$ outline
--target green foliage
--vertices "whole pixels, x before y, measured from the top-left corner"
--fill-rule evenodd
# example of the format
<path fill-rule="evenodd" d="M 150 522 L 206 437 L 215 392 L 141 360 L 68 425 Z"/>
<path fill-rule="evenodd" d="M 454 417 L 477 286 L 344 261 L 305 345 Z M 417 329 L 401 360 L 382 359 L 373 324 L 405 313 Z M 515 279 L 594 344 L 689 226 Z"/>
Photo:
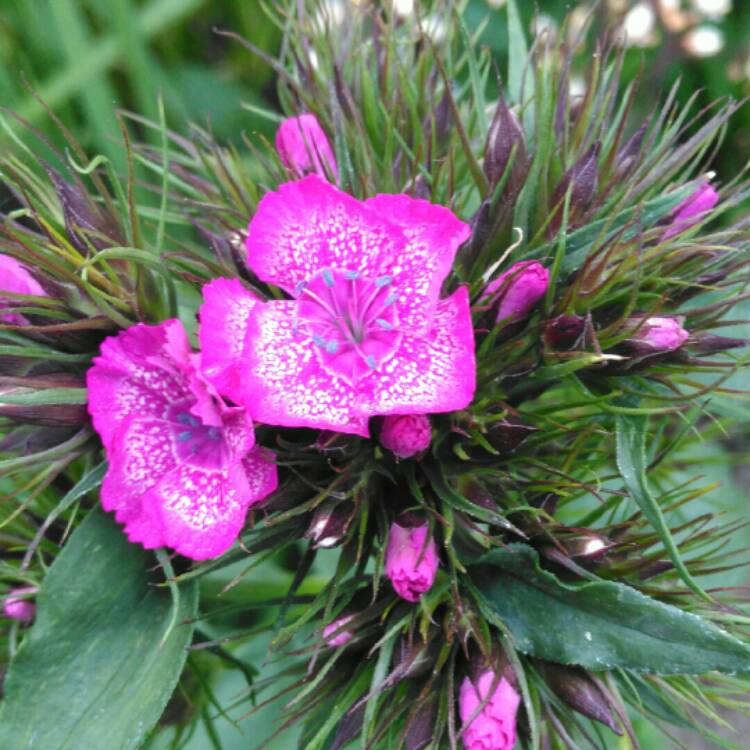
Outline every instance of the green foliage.
<path fill-rule="evenodd" d="M 644 596 L 629 586 L 609 581 L 594 581 L 583 583 L 565 583 L 540 567 L 538 555 L 528 546 L 515 544 L 503 550 L 494 550 L 479 560 L 471 573 L 475 593 L 484 611 L 508 627 L 515 646 L 524 653 L 559 663 L 579 665 L 595 671 L 619 668 L 664 675 L 675 674 L 701 675 L 715 670 L 732 673 L 750 672 L 750 647 L 696 615 Z"/>
<path fill-rule="evenodd" d="M 113 750 L 138 749 L 161 715 L 181 674 L 192 635 L 192 621 L 197 611 L 197 588 L 189 583 L 180 588 L 179 600 L 173 599 L 166 588 L 157 588 L 147 572 L 154 562 L 141 548 L 128 542 L 112 518 L 94 510 L 73 535 L 49 571 L 38 594 L 38 611 L 36 621 L 13 661 L 5 682 L 5 695 L 0 712 L 0 743 L 3 747 L 88 750 L 102 747 L 103 742 Z"/>

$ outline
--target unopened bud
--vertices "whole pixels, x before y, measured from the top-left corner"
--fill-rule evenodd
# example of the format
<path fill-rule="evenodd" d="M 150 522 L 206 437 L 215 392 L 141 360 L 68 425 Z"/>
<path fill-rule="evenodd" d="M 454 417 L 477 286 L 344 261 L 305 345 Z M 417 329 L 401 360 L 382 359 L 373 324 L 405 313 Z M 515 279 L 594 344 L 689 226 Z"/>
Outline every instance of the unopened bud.
<path fill-rule="evenodd" d="M 590 676 L 582 669 L 575 667 L 569 667 L 545 662 L 540 670 L 548 684 L 557 695 L 574 710 L 589 718 L 597 721 L 605 725 L 618 735 L 622 735 L 622 730 L 613 717 L 611 702 Z"/>
<path fill-rule="evenodd" d="M 719 200 L 718 193 L 709 183 L 705 183 L 675 208 L 671 216 L 671 223 L 662 236 L 663 242 L 689 229 L 702 221 L 705 217 L 717 204 Z"/>
<path fill-rule="evenodd" d="M 579 344 L 585 328 L 585 318 L 574 315 L 561 315 L 546 322 L 544 326 L 543 339 L 546 346 L 551 349 L 556 350 L 568 350 L 573 348 Z"/>
<path fill-rule="evenodd" d="M 13 257 L 8 255 L 0 254 L 0 324 L 17 325 L 24 325 L 28 323 L 27 319 L 21 314 L 12 312 L 12 307 L 24 304 L 19 301 L 4 297 L 2 292 L 8 292 L 12 294 L 40 296 L 44 297 L 48 296 L 46 292 L 26 267 Z"/>
<path fill-rule="evenodd" d="M 464 678 L 459 690 L 459 711 L 462 724 L 462 740 L 466 750 L 512 750 L 516 742 L 516 715 L 522 699 L 514 686 L 503 676 L 498 675 L 490 669 L 483 672 L 474 680 L 468 677 Z M 477 711 L 486 700 L 485 704 L 477 714 Z"/>
<path fill-rule="evenodd" d="M 352 506 L 344 508 L 341 504 L 333 503 L 324 503 L 316 509 L 310 526 L 304 536 L 312 540 L 314 548 L 331 548 L 341 543 L 352 519 Z"/>
<path fill-rule="evenodd" d="M 516 451 L 526 439 L 539 429 L 527 424 L 518 417 L 511 415 L 505 419 L 494 423 L 489 427 L 485 436 L 487 440 L 498 452 L 502 456 L 506 456 L 511 454 Z"/>
<path fill-rule="evenodd" d="M 276 134 L 275 144 L 279 156 L 283 164 L 300 177 L 313 172 L 326 180 L 329 173 L 334 179 L 338 179 L 337 164 L 328 139 L 317 118 L 312 114 L 304 114 L 285 119 L 281 124 Z"/>
<path fill-rule="evenodd" d="M 92 247 L 98 250 L 124 244 L 124 239 L 116 220 L 100 206 L 94 203 L 80 187 L 66 182 L 60 174 L 49 165 L 43 165 L 55 187 L 63 212 L 68 238 L 73 246 L 78 250 L 85 253 Z"/>
<path fill-rule="evenodd" d="M 339 617 L 327 625 L 323 630 L 323 638 L 330 647 L 337 647 L 345 645 L 354 638 L 354 632 L 344 627 L 356 616 L 353 614 Z"/>
<path fill-rule="evenodd" d="M 599 173 L 598 160 L 601 144 L 597 141 L 563 176 L 553 194 L 551 205 L 556 214 L 550 223 L 549 234 L 554 235 L 561 226 L 564 213 L 564 203 L 566 195 L 570 189 L 569 220 L 571 222 L 590 207 L 598 191 L 598 183 Z"/>
<path fill-rule="evenodd" d="M 489 303 L 497 308 L 496 323 L 509 323 L 521 320 L 526 317 L 546 293 L 549 282 L 549 271 L 537 261 L 523 261 L 515 264 L 495 280 L 488 283 L 482 299 L 488 299 Z"/>
<path fill-rule="evenodd" d="M 36 609 L 35 603 L 29 598 L 38 592 L 35 587 L 19 587 L 10 590 L 3 603 L 3 612 L 6 617 L 20 622 L 26 624 L 30 623 L 35 617 Z"/>
<path fill-rule="evenodd" d="M 499 98 L 493 119 L 489 127 L 484 154 L 484 171 L 490 185 L 494 186 L 501 180 L 510 162 L 512 156 L 513 161 L 507 185 L 508 192 L 515 195 L 523 185 L 529 166 L 528 156 L 522 129 L 518 120 L 508 107 L 502 94 Z"/>
<path fill-rule="evenodd" d="M 680 348 L 687 340 L 690 333 L 682 327 L 680 319 L 666 316 L 655 316 L 635 321 L 639 325 L 634 334 L 627 340 L 627 344 L 636 354 L 641 355 L 674 351 Z"/>
<path fill-rule="evenodd" d="M 383 424 L 379 437 L 380 443 L 397 457 L 403 459 L 410 458 L 428 449 L 432 438 L 432 432 L 429 417 L 423 414 L 416 414 L 412 415 L 389 415 L 384 417 Z"/>
<path fill-rule="evenodd" d="M 398 595 L 407 601 L 415 603 L 433 586 L 439 564 L 438 551 L 434 540 L 429 534 L 428 524 L 406 527 L 394 522 L 390 528 L 385 559 L 386 573 Z"/>
<path fill-rule="evenodd" d="M 710 355 L 723 352 L 730 349 L 739 348 L 746 346 L 750 343 L 749 339 L 724 337 L 707 333 L 700 333 L 691 337 L 688 345 L 691 352 L 703 355 Z"/>

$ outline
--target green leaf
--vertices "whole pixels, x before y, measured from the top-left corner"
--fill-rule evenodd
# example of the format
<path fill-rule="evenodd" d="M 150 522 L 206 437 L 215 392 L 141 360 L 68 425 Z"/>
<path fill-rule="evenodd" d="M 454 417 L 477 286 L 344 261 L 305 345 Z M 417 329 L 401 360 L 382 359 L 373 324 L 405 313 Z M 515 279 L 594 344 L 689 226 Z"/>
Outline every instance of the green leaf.
<path fill-rule="evenodd" d="M 648 416 L 619 413 L 616 417 L 616 460 L 618 469 L 628 491 L 650 523 L 657 532 L 675 567 L 688 587 L 703 598 L 710 599 L 689 573 L 681 557 L 659 504 L 650 491 L 646 474 L 647 465 L 645 448 L 648 431 Z"/>
<path fill-rule="evenodd" d="M 536 657 L 563 664 L 576 664 L 592 670 L 603 670 L 617 667 L 665 675 L 678 674 L 704 674 L 713 670 L 729 673 L 750 671 L 750 647 L 698 616 L 650 598 L 626 585 L 608 581 L 599 581 L 573 585 L 561 582 L 552 574 L 541 569 L 536 551 L 527 545 L 515 544 L 491 552 L 481 558 L 479 567 L 471 566 L 473 592 L 488 619 L 502 621 L 511 633 L 518 649 Z"/>
<path fill-rule="evenodd" d="M 0 394 L 0 404 L 33 406 L 63 404 L 70 405 L 78 405 L 87 403 L 87 392 L 86 388 L 68 387 L 60 387 L 37 390 L 20 388 L 15 392 Z"/>
<path fill-rule="evenodd" d="M 534 75 L 528 63 L 528 46 L 521 17 L 515 0 L 509 0 L 507 5 L 509 42 L 508 59 L 508 86 L 510 99 L 514 104 L 527 105 L 523 115 L 524 126 L 527 135 L 532 132 L 534 117 L 534 105 L 532 101 L 534 94 Z"/>
<path fill-rule="evenodd" d="M 0 747 L 18 750 L 118 750 L 133 750 L 141 745 L 161 714 L 180 676 L 194 627 L 183 622 L 194 617 L 197 610 L 197 588 L 192 585 L 182 586 L 177 622 L 162 647 L 160 642 L 173 616 L 173 601 L 167 588 L 153 586 L 148 573 L 154 564 L 153 557 L 139 546 L 129 542 L 111 516 L 94 509 L 74 533 L 50 569 L 37 596 L 38 613 L 36 621 L 11 663 L 5 686 L 5 699 L 0 706 Z"/>

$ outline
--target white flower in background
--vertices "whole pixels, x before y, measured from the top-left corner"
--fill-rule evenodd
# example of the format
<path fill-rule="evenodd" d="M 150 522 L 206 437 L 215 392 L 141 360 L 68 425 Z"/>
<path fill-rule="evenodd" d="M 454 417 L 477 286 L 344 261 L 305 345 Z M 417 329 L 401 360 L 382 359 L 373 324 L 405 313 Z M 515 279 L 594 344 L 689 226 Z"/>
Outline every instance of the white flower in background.
<path fill-rule="evenodd" d="M 696 11 L 709 18 L 719 20 L 731 12 L 732 8 L 732 0 L 692 0 L 692 4 Z"/>
<path fill-rule="evenodd" d="M 629 10 L 623 22 L 622 30 L 624 34 L 626 44 L 630 46 L 650 46 L 655 43 L 656 15 L 654 9 L 650 3 L 646 2 L 639 2 Z"/>
<path fill-rule="evenodd" d="M 724 37 L 722 32 L 714 26 L 710 25 L 701 25 L 687 32 L 683 38 L 683 46 L 688 53 L 694 56 L 703 58 L 713 56 L 719 53 L 724 47 Z"/>

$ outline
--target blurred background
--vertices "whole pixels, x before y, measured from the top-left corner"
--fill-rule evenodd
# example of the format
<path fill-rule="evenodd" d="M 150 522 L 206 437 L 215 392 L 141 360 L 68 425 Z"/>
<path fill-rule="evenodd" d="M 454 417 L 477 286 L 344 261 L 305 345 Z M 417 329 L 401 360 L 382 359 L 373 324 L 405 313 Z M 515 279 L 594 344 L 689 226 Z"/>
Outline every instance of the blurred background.
<path fill-rule="evenodd" d="M 169 126 L 183 133 L 190 121 L 212 130 L 216 137 L 242 146 L 242 131 L 273 137 L 275 120 L 259 112 L 279 110 L 272 68 L 237 43 L 215 33 L 216 28 L 231 30 L 252 41 L 261 50 L 275 56 L 282 32 L 269 23 L 257 0 L 0 0 L 0 104 L 20 115 L 54 144 L 63 144 L 59 130 L 36 97 L 41 98 L 92 154 L 103 153 L 122 166 L 116 110 L 121 107 L 157 119 L 157 95 L 163 95 Z M 750 2 L 744 0 L 603 0 L 596 4 L 594 23 L 602 30 L 611 29 L 613 43 L 626 46 L 626 79 L 640 75 L 640 90 L 634 124 L 659 105 L 658 92 L 665 92 L 680 78 L 679 100 L 686 102 L 696 93 L 699 109 L 720 97 L 744 98 L 750 91 Z M 228 672 L 213 685 L 215 704 L 226 706 L 236 701 L 239 708 L 229 712 L 236 721 L 229 721 L 211 706 L 191 738 L 176 739 L 176 732 L 167 725 L 148 747 L 163 749 L 179 746 L 194 750 L 250 750 L 279 725 L 275 708 L 237 721 L 248 710 L 242 675 Z M 720 483 L 709 508 L 744 515 L 748 499 L 747 436 L 740 431 L 711 451 L 684 459 L 686 477 L 700 472 L 707 481 Z M 595 2 L 520 1 L 527 28 L 573 37 L 594 8 Z M 750 106 L 745 106 L 733 120 L 710 166 L 722 182 L 738 175 L 750 157 Z M 507 40 L 503 0 L 467 0 L 465 14 L 470 29 L 481 30 L 481 41 L 491 49 L 503 71 Z M 284 589 L 299 559 L 290 554 L 257 574 L 265 587 Z M 642 725 L 642 745 L 649 750 L 708 747 L 691 738 L 678 745 Z M 266 663 L 267 640 L 253 637 L 242 648 L 255 657 L 262 677 L 273 673 L 274 662 Z M 345 23 L 354 0 L 321 0 L 320 5 L 334 23 Z M 0 116 L 0 148 L 12 147 L 11 118 Z M 238 621 L 237 628 L 247 632 L 262 626 L 262 615 L 254 614 Z M 293 733 L 271 741 L 270 747 L 282 749 L 295 747 Z M 416 0 L 393 0 L 398 13 L 414 13 Z M 428 17 L 430 33 L 441 34 L 441 19 Z M 570 85 L 583 89 L 584 79 L 573 75 Z M 572 17 L 564 31 L 561 22 L 566 13 Z M 733 386 L 750 387 L 747 377 Z M 749 746 L 734 735 L 738 747 Z M 747 580 L 722 581 L 724 586 Z M 206 584 L 220 588 L 221 580 Z"/>

